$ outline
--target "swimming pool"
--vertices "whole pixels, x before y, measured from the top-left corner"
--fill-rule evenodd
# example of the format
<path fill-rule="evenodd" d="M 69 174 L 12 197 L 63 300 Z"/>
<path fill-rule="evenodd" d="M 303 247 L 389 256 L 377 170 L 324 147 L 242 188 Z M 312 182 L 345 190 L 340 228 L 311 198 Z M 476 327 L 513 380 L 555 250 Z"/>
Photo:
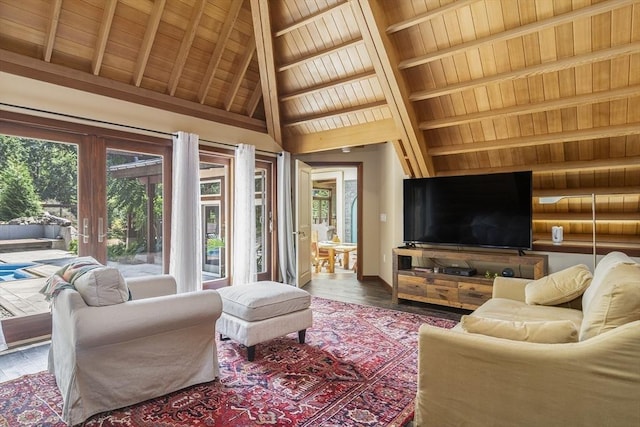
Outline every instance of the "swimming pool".
<path fill-rule="evenodd" d="M 0 281 L 10 281 L 23 279 L 37 277 L 23 270 L 25 268 L 35 265 L 34 263 L 8 263 L 6 264 L 0 264 Z"/>

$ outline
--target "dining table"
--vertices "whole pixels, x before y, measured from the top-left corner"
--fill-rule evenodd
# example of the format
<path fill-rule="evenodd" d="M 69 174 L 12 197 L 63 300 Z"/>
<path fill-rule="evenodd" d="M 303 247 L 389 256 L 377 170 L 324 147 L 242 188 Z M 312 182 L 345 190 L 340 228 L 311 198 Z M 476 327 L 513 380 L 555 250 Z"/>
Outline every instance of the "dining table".
<path fill-rule="evenodd" d="M 317 248 L 325 250 L 328 252 L 329 261 L 328 272 L 333 274 L 335 271 L 335 259 L 337 254 L 342 254 L 342 265 L 344 269 L 348 270 L 350 262 L 350 253 L 357 250 L 357 246 L 355 243 L 351 243 L 327 241 L 320 241 Z"/>

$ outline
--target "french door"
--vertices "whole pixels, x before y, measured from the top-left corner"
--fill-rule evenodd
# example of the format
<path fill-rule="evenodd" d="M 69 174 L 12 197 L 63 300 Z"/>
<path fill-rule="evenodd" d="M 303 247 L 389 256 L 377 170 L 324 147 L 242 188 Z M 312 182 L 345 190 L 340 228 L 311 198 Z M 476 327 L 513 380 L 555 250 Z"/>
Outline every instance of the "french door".
<path fill-rule="evenodd" d="M 10 259 L 32 263 L 32 277 L 1 286 L 12 287 L 16 295 L 23 295 L 20 311 L 17 304 L 4 311 L 1 320 L 6 342 L 11 346 L 51 334 L 51 323 L 48 304 L 38 292 L 48 277 L 65 263 L 77 256 L 91 256 L 103 263 L 118 268 L 125 277 L 143 274 L 160 274 L 168 271 L 168 251 L 163 248 L 169 240 L 169 222 L 163 219 L 170 216 L 171 138 L 154 138 L 16 114 L 8 113 L 0 120 L 0 135 L 11 137 L 28 146 L 40 156 L 38 163 L 19 158 L 19 162 L 31 165 L 31 176 L 39 176 L 44 172 L 48 179 L 36 180 L 36 193 L 51 194 L 50 189 L 44 192 L 44 186 L 58 186 L 58 194 L 66 194 L 64 204 L 52 200 L 41 200 L 44 209 L 56 216 L 66 216 L 72 223 L 57 234 L 60 238 L 48 236 L 55 247 L 48 250 L 15 249 Z M 61 169 L 60 162 L 67 162 Z M 58 170 L 69 172 L 63 175 Z"/>

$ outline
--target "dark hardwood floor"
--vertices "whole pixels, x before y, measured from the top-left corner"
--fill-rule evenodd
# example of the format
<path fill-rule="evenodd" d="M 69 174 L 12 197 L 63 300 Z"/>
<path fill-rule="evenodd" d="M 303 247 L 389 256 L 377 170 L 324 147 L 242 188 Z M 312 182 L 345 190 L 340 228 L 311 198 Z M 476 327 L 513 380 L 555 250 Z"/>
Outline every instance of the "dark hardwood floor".
<path fill-rule="evenodd" d="M 459 320 L 462 315 L 470 311 L 408 301 L 397 304 L 391 303 L 391 290 L 387 285 L 378 280 L 372 280 L 358 281 L 353 273 L 338 273 L 331 274 L 325 273 L 314 274 L 311 282 L 303 288 L 313 296 L 345 302 L 379 307 L 440 317 L 455 320 Z M 31 373 L 39 372 L 47 369 L 47 355 L 49 346 L 48 342 L 35 343 L 25 347 L 8 350 L 0 354 L 0 383 Z"/>

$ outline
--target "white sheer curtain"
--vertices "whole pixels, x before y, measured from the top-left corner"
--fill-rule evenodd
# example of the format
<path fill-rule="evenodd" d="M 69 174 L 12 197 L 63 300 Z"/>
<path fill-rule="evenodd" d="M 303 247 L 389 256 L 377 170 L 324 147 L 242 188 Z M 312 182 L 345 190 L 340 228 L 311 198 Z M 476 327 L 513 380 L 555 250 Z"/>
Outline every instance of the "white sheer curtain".
<path fill-rule="evenodd" d="M 234 221 L 233 246 L 232 281 L 233 285 L 253 282 L 257 280 L 256 235 L 255 212 L 255 146 L 240 143 L 236 148 L 235 157 L 234 200 Z"/>
<path fill-rule="evenodd" d="M 170 273 L 176 279 L 178 293 L 189 292 L 202 289 L 201 273 L 202 245 L 200 201 L 200 197 L 198 135 L 184 132 L 178 132 L 173 141 L 173 167 L 171 232 Z"/>
<path fill-rule="evenodd" d="M 292 195 L 291 164 L 290 153 L 286 152 L 282 152 L 278 157 L 277 201 L 278 211 L 278 240 L 279 262 L 280 277 L 284 283 L 292 284 L 296 283 L 295 249 L 293 235 L 293 226 Z"/>

